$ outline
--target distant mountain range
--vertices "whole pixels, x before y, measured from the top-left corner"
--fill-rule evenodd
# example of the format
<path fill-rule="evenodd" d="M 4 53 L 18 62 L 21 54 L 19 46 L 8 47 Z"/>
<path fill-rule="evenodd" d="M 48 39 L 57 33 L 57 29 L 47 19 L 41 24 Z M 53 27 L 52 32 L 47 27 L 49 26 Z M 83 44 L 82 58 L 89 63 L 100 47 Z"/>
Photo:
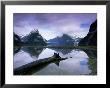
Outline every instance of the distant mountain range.
<path fill-rule="evenodd" d="M 72 45 L 74 45 L 75 40 L 70 36 L 66 34 L 64 34 L 60 37 L 58 37 L 48 40 L 48 45 L 59 46 Z"/>
<path fill-rule="evenodd" d="M 47 40 L 42 37 L 38 30 L 31 31 L 30 33 L 22 38 L 16 34 L 14 32 L 14 45 L 32 45 L 43 46 L 47 45 L 54 46 L 69 46 L 80 45 L 78 46 L 83 45 L 95 45 L 96 47 L 97 43 L 97 20 L 91 24 L 90 27 L 89 31 L 87 35 L 88 36 L 86 36 L 83 38 L 74 38 L 68 35 L 69 34 L 64 34 L 61 36 L 60 37 L 58 36 L 54 38 L 47 41 Z"/>

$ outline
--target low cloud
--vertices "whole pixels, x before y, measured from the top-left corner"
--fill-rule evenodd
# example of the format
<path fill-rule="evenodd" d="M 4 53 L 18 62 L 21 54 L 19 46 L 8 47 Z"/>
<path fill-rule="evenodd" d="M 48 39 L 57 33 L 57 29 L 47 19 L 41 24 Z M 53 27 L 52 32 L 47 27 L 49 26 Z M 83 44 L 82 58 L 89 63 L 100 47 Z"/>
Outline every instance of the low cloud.
<path fill-rule="evenodd" d="M 30 33 L 32 30 L 37 29 L 38 29 L 42 36 L 48 40 L 53 38 L 57 36 L 61 36 L 64 32 L 65 33 L 72 36 L 82 37 L 86 36 L 88 31 L 89 31 L 90 24 L 97 19 L 97 14 L 95 13 L 15 13 L 14 16 L 14 32 L 18 34 L 19 35 L 25 36 L 25 35 Z"/>

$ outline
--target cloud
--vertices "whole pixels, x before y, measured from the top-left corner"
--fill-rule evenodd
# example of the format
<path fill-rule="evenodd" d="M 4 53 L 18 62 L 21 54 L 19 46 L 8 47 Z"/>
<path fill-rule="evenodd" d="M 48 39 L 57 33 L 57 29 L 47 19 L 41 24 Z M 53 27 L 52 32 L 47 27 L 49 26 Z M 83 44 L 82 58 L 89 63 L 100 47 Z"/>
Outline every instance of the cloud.
<path fill-rule="evenodd" d="M 90 26 L 90 24 L 88 23 L 84 23 L 80 24 L 80 27 L 83 28 L 89 28 Z"/>
<path fill-rule="evenodd" d="M 97 14 L 93 13 L 15 13 L 14 16 L 14 32 L 20 35 L 26 36 L 25 35 L 30 33 L 33 29 L 38 29 L 42 36 L 48 40 L 49 39 L 53 38 L 57 36 L 61 36 L 64 33 L 68 34 L 72 36 L 82 37 L 86 36 L 87 32 L 89 31 L 89 27 L 91 23 L 97 19 Z"/>

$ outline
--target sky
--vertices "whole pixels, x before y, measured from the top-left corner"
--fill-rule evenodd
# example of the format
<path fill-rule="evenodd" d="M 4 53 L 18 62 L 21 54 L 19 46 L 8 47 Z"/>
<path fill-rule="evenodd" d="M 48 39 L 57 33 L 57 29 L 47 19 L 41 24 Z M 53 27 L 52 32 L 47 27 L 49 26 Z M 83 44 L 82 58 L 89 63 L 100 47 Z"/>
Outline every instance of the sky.
<path fill-rule="evenodd" d="M 76 37 L 85 37 L 87 34 L 89 30 L 90 26 L 92 23 L 93 22 L 97 19 L 97 14 L 95 13 L 14 13 L 13 16 L 13 24 L 14 32 L 20 36 L 25 36 L 31 32 L 32 30 L 37 29 L 38 29 L 39 33 L 47 40 L 54 38 L 58 36 L 62 36 L 63 34 L 67 34 L 73 37 L 75 36 Z"/>

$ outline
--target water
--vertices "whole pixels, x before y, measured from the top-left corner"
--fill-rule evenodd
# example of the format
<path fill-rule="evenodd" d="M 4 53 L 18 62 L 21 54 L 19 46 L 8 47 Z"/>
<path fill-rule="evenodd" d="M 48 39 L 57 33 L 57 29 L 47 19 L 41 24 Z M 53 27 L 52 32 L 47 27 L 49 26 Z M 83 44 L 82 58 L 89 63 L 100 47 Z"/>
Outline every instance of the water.
<path fill-rule="evenodd" d="M 28 47 L 23 47 L 17 51 L 14 55 L 14 69 L 18 68 L 24 65 L 37 60 L 47 58 L 51 56 L 53 56 L 54 52 L 59 53 L 60 56 L 62 57 L 66 57 L 69 59 L 64 60 L 51 63 L 41 67 L 38 68 L 40 69 L 36 69 L 32 70 L 31 75 L 88 75 L 93 71 L 90 68 L 89 63 L 88 65 L 89 60 L 89 56 L 87 56 L 91 53 L 88 53 L 82 50 L 76 49 L 56 49 L 44 48 Z M 93 53 L 92 57 L 94 55 Z"/>

